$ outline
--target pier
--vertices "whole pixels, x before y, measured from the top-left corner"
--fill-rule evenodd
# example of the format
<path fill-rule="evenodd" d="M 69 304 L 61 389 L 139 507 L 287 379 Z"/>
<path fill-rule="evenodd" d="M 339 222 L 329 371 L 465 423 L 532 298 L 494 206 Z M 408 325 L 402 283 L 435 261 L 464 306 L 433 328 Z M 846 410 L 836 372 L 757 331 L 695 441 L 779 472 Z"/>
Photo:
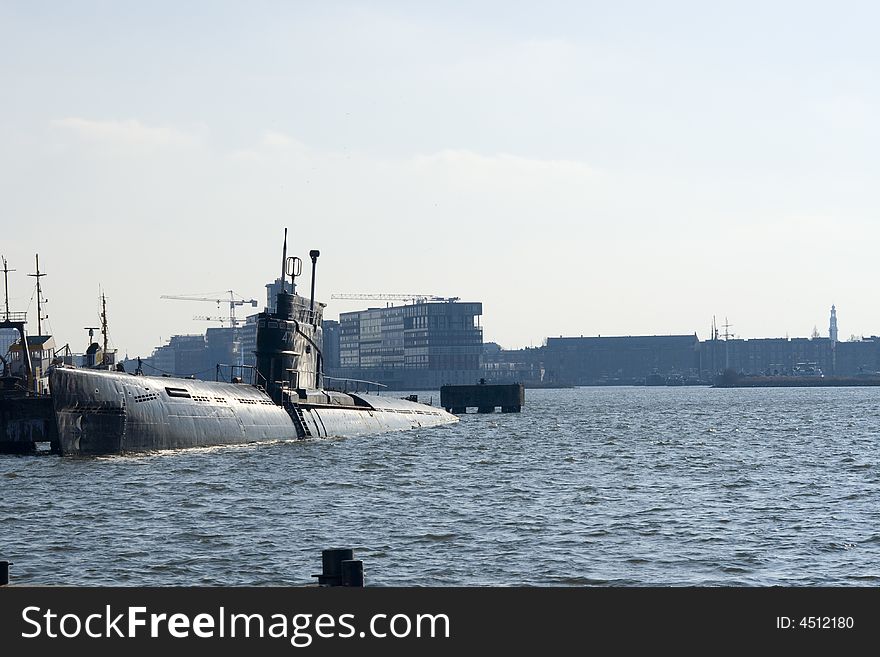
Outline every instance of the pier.
<path fill-rule="evenodd" d="M 359 559 L 354 559 L 354 550 L 349 548 L 335 548 L 322 550 L 322 573 L 312 576 L 318 579 L 317 587 L 364 587 L 364 572 L 363 561 Z M 0 587 L 8 586 L 10 582 L 10 567 L 13 563 L 7 560 L 0 560 Z"/>
<path fill-rule="evenodd" d="M 441 406 L 448 412 L 455 414 L 466 414 L 468 408 L 476 407 L 479 413 L 491 413 L 495 411 L 496 407 L 500 407 L 503 413 L 519 413 L 524 403 L 524 384 L 486 384 L 483 378 L 478 385 L 445 385 L 441 387 Z"/>

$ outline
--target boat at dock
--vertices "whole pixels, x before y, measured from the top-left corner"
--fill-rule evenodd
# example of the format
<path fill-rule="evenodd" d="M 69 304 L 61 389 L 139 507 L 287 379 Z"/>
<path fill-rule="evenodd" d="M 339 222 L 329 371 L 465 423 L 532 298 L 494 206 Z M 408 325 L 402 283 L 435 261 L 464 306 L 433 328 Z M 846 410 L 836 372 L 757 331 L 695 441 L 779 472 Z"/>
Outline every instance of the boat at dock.
<path fill-rule="evenodd" d="M 296 294 L 296 278 L 302 270 L 300 258 L 288 258 L 285 232 L 281 290 L 277 295 L 276 310 L 257 315 L 256 364 L 247 383 L 239 376 L 228 382 L 146 376 L 115 371 L 54 367 L 48 376 L 61 454 L 74 455 L 103 455 L 281 440 L 353 436 L 419 428 L 456 422 L 458 418 L 442 409 L 408 399 L 328 390 L 323 384 L 322 325 L 323 305 L 314 301 L 315 269 L 319 251 L 311 251 L 312 273 L 310 298 Z"/>
<path fill-rule="evenodd" d="M 60 362 L 52 335 L 42 335 L 42 293 L 39 280 L 47 274 L 40 272 L 38 254 L 36 260 L 36 273 L 28 275 L 36 278 L 37 322 L 37 335 L 27 335 L 27 312 L 11 312 L 9 302 L 8 274 L 13 271 L 8 268 L 6 258 L 1 259 L 3 263 L 5 302 L 4 311 L 0 313 L 0 330 L 14 333 L 18 338 L 0 358 L 2 373 L 0 377 L 0 454 L 58 453 L 56 424 L 48 387 L 48 373 L 54 362 Z"/>

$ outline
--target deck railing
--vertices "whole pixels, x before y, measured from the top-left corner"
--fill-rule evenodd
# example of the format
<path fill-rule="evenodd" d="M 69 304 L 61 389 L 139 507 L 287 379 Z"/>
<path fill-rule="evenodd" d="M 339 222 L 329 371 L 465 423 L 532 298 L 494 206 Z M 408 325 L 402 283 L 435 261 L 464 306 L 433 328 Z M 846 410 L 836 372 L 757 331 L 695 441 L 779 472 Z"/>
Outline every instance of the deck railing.
<path fill-rule="evenodd" d="M 341 392 L 358 392 L 359 390 L 360 384 L 364 384 L 368 392 L 369 390 L 369 386 L 375 386 L 377 395 L 380 392 L 379 387 L 385 388 L 388 386 L 379 382 L 355 379 L 324 376 L 325 380 L 339 381 L 343 382 L 343 388 L 340 390 L 338 386 L 333 386 L 331 389 Z M 349 382 L 355 384 L 354 389 L 350 390 L 348 386 Z"/>
<path fill-rule="evenodd" d="M 27 312 L 10 312 L 0 311 L 0 322 L 19 323 L 26 323 L 27 319 Z"/>

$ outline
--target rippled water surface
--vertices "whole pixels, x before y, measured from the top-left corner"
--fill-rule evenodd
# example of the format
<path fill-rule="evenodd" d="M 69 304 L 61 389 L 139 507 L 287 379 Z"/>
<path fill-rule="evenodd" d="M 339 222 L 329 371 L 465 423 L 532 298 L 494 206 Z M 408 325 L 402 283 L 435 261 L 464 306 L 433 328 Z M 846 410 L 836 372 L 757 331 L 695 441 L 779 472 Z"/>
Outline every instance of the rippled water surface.
<path fill-rule="evenodd" d="M 13 561 L 13 583 L 92 585 L 295 585 L 313 581 L 324 547 L 352 547 L 364 564 L 368 586 L 450 585 L 631 586 L 652 585 L 873 585 L 880 582 L 880 470 L 878 459 L 880 388 L 772 389 L 723 390 L 696 388 L 587 388 L 527 391 L 522 414 L 465 415 L 457 425 L 370 437 L 178 451 L 141 456 L 90 459 L 0 456 L 0 558 Z"/>

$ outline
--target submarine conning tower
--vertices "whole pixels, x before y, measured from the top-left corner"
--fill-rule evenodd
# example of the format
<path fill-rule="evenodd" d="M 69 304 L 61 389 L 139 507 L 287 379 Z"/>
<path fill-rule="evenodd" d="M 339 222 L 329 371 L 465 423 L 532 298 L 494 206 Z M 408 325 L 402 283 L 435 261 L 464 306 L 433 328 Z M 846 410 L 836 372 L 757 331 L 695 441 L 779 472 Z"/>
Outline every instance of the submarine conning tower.
<path fill-rule="evenodd" d="M 322 387 L 322 316 L 323 304 L 315 304 L 313 298 L 306 299 L 295 293 L 296 286 L 295 279 L 301 272 L 301 259 L 286 257 L 286 230 L 285 235 L 281 291 L 276 295 L 276 309 L 274 313 L 264 312 L 257 316 L 256 349 L 256 361 L 259 385 L 264 385 L 269 396 L 278 404 L 284 403 L 285 392 L 301 389 L 313 389 Z M 312 262 L 312 297 L 314 297 L 315 266 L 319 252 L 314 250 L 310 252 Z M 291 278 L 289 285 L 292 291 L 287 291 L 287 276 Z"/>

